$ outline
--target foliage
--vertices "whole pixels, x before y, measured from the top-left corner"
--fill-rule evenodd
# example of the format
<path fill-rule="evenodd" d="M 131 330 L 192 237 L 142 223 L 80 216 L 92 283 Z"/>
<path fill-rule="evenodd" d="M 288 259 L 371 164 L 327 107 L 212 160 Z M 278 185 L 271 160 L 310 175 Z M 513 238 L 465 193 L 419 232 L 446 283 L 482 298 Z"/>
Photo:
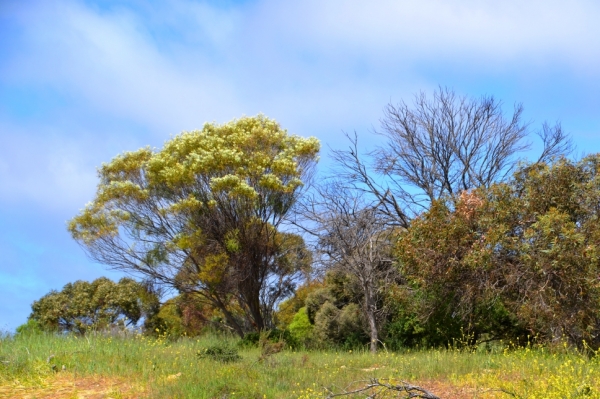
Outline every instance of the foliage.
<path fill-rule="evenodd" d="M 160 306 L 160 309 L 153 321 L 153 329 L 148 331 L 151 334 L 166 334 L 172 338 L 177 338 L 183 336 L 185 331 L 182 318 L 177 304 L 176 297 L 168 300 Z"/>
<path fill-rule="evenodd" d="M 233 346 L 228 345 L 224 343 L 221 343 L 209 346 L 198 351 L 197 355 L 201 359 L 206 358 L 211 359 L 215 361 L 226 362 L 224 363 L 237 361 L 241 359 L 237 349 Z"/>
<path fill-rule="evenodd" d="M 277 311 L 275 315 L 279 329 L 286 329 L 292 322 L 301 308 L 305 307 L 305 302 L 308 296 L 314 291 L 323 287 L 323 283 L 317 279 L 307 281 L 296 289 L 293 296 L 280 303 Z"/>
<path fill-rule="evenodd" d="M 21 325 L 16 328 L 16 333 L 19 335 L 24 335 L 39 334 L 43 332 L 42 326 L 41 326 L 39 322 L 35 320 L 30 318 L 27 322 Z"/>
<path fill-rule="evenodd" d="M 484 334 L 493 338 L 514 338 L 525 335 L 536 336 L 539 340 L 555 341 L 565 337 L 571 344 L 580 344 L 585 340 L 594 347 L 600 346 L 600 283 L 597 278 L 600 273 L 600 266 L 598 262 L 600 229 L 598 222 L 600 197 L 600 156 L 594 154 L 576 163 L 561 158 L 551 165 L 537 164 L 522 166 L 508 183 L 464 193 L 458 198 L 434 202 L 430 210 L 415 220 L 408 231 L 400 237 L 397 249 L 402 271 L 414 287 L 413 296 L 419 305 L 417 312 L 420 324 L 437 323 L 452 325 L 458 321 L 462 333 L 475 339 Z"/>
<path fill-rule="evenodd" d="M 341 302 L 334 294 L 332 290 L 329 286 L 325 286 L 310 293 L 307 297 L 305 301 L 306 313 L 308 318 L 310 322 L 314 324 L 316 315 L 317 313 L 326 302 L 333 304 L 337 304 L 339 306 L 343 306 L 344 302 Z"/>
<path fill-rule="evenodd" d="M 202 302 L 193 296 L 188 294 L 181 294 L 168 300 L 159 306 L 158 310 L 153 318 L 145 322 L 146 331 L 151 335 L 162 334 L 166 334 L 172 339 L 176 339 L 183 336 L 192 337 L 200 335 L 208 329 L 212 328 L 219 324 L 219 311 L 208 304 Z"/>
<path fill-rule="evenodd" d="M 364 344 L 369 341 L 369 337 L 365 333 L 363 326 L 364 321 L 362 320 L 360 308 L 357 304 L 352 303 L 347 305 L 340 309 L 327 300 L 321 307 L 315 316 L 313 335 L 317 344 L 322 347 L 334 347 L 338 346 L 344 349 L 354 349 L 359 348 Z"/>
<path fill-rule="evenodd" d="M 310 266 L 310 255 L 299 235 L 279 232 L 279 226 L 295 205 L 303 185 L 316 162 L 320 143 L 314 138 L 303 138 L 289 134 L 274 121 L 260 115 L 256 117 L 246 117 L 221 125 L 206 123 L 201 131 L 185 132 L 170 139 L 160 151 L 146 148 L 120 155 L 99 169 L 100 181 L 95 199 L 69 223 L 69 231 L 94 259 L 116 268 L 138 273 L 187 293 L 194 293 L 222 311 L 227 323 L 241 336 L 249 330 L 259 331 L 273 326 L 272 314 L 275 304 L 292 293 L 297 275 Z"/>
<path fill-rule="evenodd" d="M 289 342 L 292 346 L 315 347 L 320 348 L 324 347 L 358 348 L 370 341 L 366 332 L 364 316 L 360 305 L 361 301 L 360 290 L 352 276 L 335 269 L 329 271 L 322 282 L 315 284 L 313 289 L 306 296 L 303 307 L 299 309 L 286 331 L 288 332 L 291 338 Z"/>
<path fill-rule="evenodd" d="M 364 196 L 344 186 L 343 182 L 330 178 L 316 188 L 316 194 L 311 199 L 310 204 L 304 207 L 303 216 L 312 222 L 313 227 L 305 229 L 315 238 L 315 246 L 318 262 L 322 268 L 349 281 L 356 289 L 356 300 L 360 307 L 367 332 L 369 334 L 371 351 L 376 352 L 379 340 L 379 331 L 386 314 L 385 308 L 381 306 L 389 286 L 398 282 L 400 278 L 394 265 L 392 253 L 396 232 L 388 225 L 387 221 L 373 205 L 365 203 Z"/>
<path fill-rule="evenodd" d="M 237 345 L 242 348 L 263 348 L 274 344 L 284 346 L 282 345 L 287 345 L 291 347 L 296 347 L 297 343 L 288 330 L 271 329 L 259 332 L 252 332 L 245 334 L 243 338 L 239 340 Z"/>
<path fill-rule="evenodd" d="M 145 313 L 145 301 L 150 295 L 146 286 L 129 278 L 123 278 L 117 283 L 103 277 L 90 282 L 79 281 L 65 285 L 62 291 L 52 291 L 32 304 L 32 312 L 30 318 L 32 325 L 36 324 L 45 331 L 73 332 L 84 334 L 91 329 L 100 330 L 116 327 L 134 326 Z"/>
<path fill-rule="evenodd" d="M 301 307 L 298 311 L 294 316 L 293 321 L 288 325 L 288 330 L 294 342 L 301 346 L 308 347 L 311 341 L 314 327 L 311 323 L 309 319 L 307 314 L 306 307 Z"/>

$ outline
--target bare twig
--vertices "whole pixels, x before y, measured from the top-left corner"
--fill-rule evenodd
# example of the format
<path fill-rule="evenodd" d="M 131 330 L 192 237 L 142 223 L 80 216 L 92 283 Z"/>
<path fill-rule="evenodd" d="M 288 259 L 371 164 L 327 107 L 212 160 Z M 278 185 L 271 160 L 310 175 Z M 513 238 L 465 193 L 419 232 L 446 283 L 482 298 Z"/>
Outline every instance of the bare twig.
<path fill-rule="evenodd" d="M 376 398 L 378 394 L 387 391 L 391 391 L 402 392 L 406 394 L 405 398 L 438 399 L 442 399 L 422 387 L 416 386 L 402 380 L 399 384 L 393 384 L 389 382 L 383 382 L 387 380 L 373 378 L 365 381 L 358 381 L 355 383 L 366 383 L 366 385 L 360 388 L 350 391 L 345 390 L 343 393 L 335 393 L 331 392 L 327 397 L 328 399 L 336 397 L 347 396 L 362 393 L 367 394 L 366 398 Z"/>

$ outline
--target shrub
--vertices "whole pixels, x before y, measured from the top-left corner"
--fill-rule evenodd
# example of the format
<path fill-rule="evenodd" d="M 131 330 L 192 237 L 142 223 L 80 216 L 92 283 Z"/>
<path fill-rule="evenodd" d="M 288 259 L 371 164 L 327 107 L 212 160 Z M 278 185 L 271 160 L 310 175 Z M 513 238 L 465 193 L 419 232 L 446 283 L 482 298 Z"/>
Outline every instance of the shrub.
<path fill-rule="evenodd" d="M 576 162 L 560 159 L 548 164 L 539 163 L 521 166 L 511 180 L 432 202 L 430 209 L 411 222 L 410 228 L 400 234 L 396 248 L 398 264 L 414 298 L 410 303 L 417 303 L 414 311 L 430 342 L 452 338 L 460 339 L 463 334 L 476 340 L 484 335 L 490 339 L 515 340 L 531 334 L 548 343 L 567 339 L 570 344 L 581 347 L 584 341 L 594 349 L 600 348 L 600 286 L 597 281 L 600 270 L 600 207 L 600 153 Z"/>
<path fill-rule="evenodd" d="M 39 322 L 33 319 L 29 319 L 27 322 L 17 327 L 16 331 L 17 335 L 34 335 L 42 333 L 42 328 Z"/>
<path fill-rule="evenodd" d="M 238 346 L 243 348 L 252 347 L 258 347 L 261 341 L 267 341 L 275 343 L 283 341 L 293 346 L 294 340 L 289 331 L 285 330 L 280 330 L 276 328 L 275 329 L 264 331 L 260 333 L 258 332 L 252 332 L 246 333 L 242 339 L 238 342 Z"/>
<path fill-rule="evenodd" d="M 306 307 L 302 307 L 294 316 L 293 319 L 288 328 L 289 333 L 293 340 L 296 345 L 302 345 L 307 346 L 312 338 L 314 327 L 310 322 L 307 312 Z"/>
<path fill-rule="evenodd" d="M 361 346 L 369 341 L 362 326 L 361 313 L 358 305 L 352 303 L 340 309 L 327 300 L 321 307 L 315 316 L 314 335 L 318 345 L 323 347 L 332 346 L 340 346 L 345 349 L 351 349 Z"/>
<path fill-rule="evenodd" d="M 224 343 L 217 344 L 211 345 L 202 349 L 197 352 L 198 357 L 202 359 L 207 358 L 211 359 L 215 361 L 224 362 L 234 362 L 242 359 L 238 352 L 237 348 Z"/>
<path fill-rule="evenodd" d="M 292 297 L 284 301 L 279 305 L 275 316 L 277 323 L 277 327 L 284 330 L 292 323 L 295 316 L 301 308 L 305 307 L 307 297 L 313 292 L 322 288 L 324 283 L 317 280 L 312 280 L 305 283 L 297 288 L 296 291 Z"/>
<path fill-rule="evenodd" d="M 314 291 L 308 295 L 305 301 L 306 309 L 307 316 L 310 322 L 314 324 L 316 315 L 324 304 L 329 301 L 332 304 L 336 302 L 336 300 L 329 289 L 330 288 L 325 287 Z"/>

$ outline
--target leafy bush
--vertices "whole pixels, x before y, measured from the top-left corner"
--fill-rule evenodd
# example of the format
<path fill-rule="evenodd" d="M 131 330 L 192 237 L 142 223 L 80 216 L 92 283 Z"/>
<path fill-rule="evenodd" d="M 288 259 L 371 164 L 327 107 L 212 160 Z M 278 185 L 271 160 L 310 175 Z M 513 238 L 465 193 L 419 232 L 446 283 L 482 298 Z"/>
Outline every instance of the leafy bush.
<path fill-rule="evenodd" d="M 312 337 L 314 326 L 310 322 L 307 312 L 306 307 L 302 307 L 294 316 L 293 319 L 288 328 L 289 333 L 294 341 L 294 344 L 299 345 L 308 346 Z"/>
<path fill-rule="evenodd" d="M 207 358 L 211 359 L 215 361 L 224 362 L 234 362 L 242 359 L 238 352 L 237 348 L 224 343 L 219 343 L 217 344 L 211 345 L 202 349 L 197 352 L 198 357 L 202 359 Z"/>
<path fill-rule="evenodd" d="M 328 287 L 324 287 L 316 290 L 310 293 L 305 300 L 305 304 L 307 316 L 310 322 L 314 324 L 316 315 L 325 303 L 328 302 L 332 304 L 336 304 L 336 299 L 333 295 Z"/>
<path fill-rule="evenodd" d="M 61 291 L 52 291 L 33 303 L 30 320 L 34 320 L 43 331 L 74 332 L 82 335 L 91 330 L 109 330 L 114 327 L 135 326 L 142 317 L 148 315 L 146 303 L 150 298 L 155 297 L 155 293 L 151 292 L 149 287 L 130 278 L 122 278 L 117 284 L 104 276 L 91 282 L 82 281 L 66 284 Z"/>
<path fill-rule="evenodd" d="M 242 339 L 238 342 L 238 346 L 243 348 L 254 347 L 258 347 L 262 339 L 271 342 L 275 343 L 283 341 L 293 346 L 294 340 L 289 331 L 285 330 L 280 330 L 276 328 L 275 329 L 264 331 L 260 333 L 258 332 L 254 332 L 246 333 Z"/>
<path fill-rule="evenodd" d="M 277 327 L 284 330 L 292 323 L 295 316 L 299 311 L 302 308 L 306 307 L 306 299 L 311 293 L 323 287 L 323 282 L 316 280 L 306 282 L 302 285 L 298 287 L 292 297 L 282 302 L 278 307 L 275 317 L 277 321 Z"/>
<path fill-rule="evenodd" d="M 27 322 L 17 327 L 16 332 L 19 335 L 33 335 L 42 333 L 42 328 L 39 323 L 39 322 L 33 319 L 29 319 Z"/>
<path fill-rule="evenodd" d="M 150 335 L 163 334 L 167 335 L 172 339 L 176 339 L 182 336 L 184 332 L 184 328 L 175 298 L 172 298 L 165 302 L 160 308 L 158 312 L 152 321 L 152 330 L 147 331 Z"/>
<path fill-rule="evenodd" d="M 396 255 L 400 269 L 411 288 L 419 324 L 424 328 L 429 342 L 439 340 L 435 334 L 460 334 L 476 340 L 484 335 L 491 339 L 515 340 L 527 335 L 537 336 L 542 342 L 556 342 L 566 338 L 570 344 L 581 346 L 583 341 L 595 349 L 600 348 L 600 286 L 597 281 L 600 270 L 600 207 L 600 153 L 576 163 L 561 158 L 550 164 L 538 163 L 521 167 L 510 181 L 433 202 L 430 209 L 412 222 L 410 228 L 400 235 L 396 248 Z"/>
<path fill-rule="evenodd" d="M 317 344 L 322 347 L 335 346 L 340 346 L 345 349 L 350 349 L 359 347 L 368 342 L 369 340 L 363 329 L 363 324 L 361 318 L 361 313 L 358 305 L 353 303 L 346 305 L 344 308 L 340 309 L 327 300 L 321 307 L 315 316 L 314 335 Z"/>

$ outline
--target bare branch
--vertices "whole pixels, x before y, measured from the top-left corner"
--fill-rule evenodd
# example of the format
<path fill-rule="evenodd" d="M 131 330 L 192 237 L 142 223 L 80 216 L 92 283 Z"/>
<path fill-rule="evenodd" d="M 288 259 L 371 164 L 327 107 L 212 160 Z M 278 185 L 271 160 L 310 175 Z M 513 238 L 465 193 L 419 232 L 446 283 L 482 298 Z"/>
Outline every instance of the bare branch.
<path fill-rule="evenodd" d="M 402 102 L 396 106 L 389 104 L 384 110 L 384 116 L 381 122 L 382 129 L 380 133 L 388 139 L 388 143 L 374 153 L 376 169 L 382 176 L 394 177 L 398 184 L 412 186 L 418 190 L 411 196 L 414 203 L 426 204 L 445 195 L 456 195 L 461 191 L 488 185 L 510 173 L 516 164 L 514 156 L 518 153 L 529 148 L 530 144 L 525 141 L 527 126 L 521 123 L 522 105 L 516 105 L 512 117 L 506 120 L 501 108 L 502 104 L 491 97 L 472 99 L 457 96 L 451 89 L 440 88 L 430 101 L 423 92 L 417 95 L 412 108 Z"/>
<path fill-rule="evenodd" d="M 355 279 L 361 292 L 363 313 L 368 324 L 368 330 L 371 340 L 371 349 L 374 353 L 377 349 L 379 325 L 385 313 L 380 306 L 385 289 L 390 283 L 399 280 L 399 275 L 393 265 L 392 256 L 393 238 L 396 231 L 388 225 L 388 219 L 371 204 L 365 201 L 364 195 L 359 191 L 348 187 L 338 180 L 330 179 L 315 187 L 316 193 L 304 209 L 304 218 L 312 222 L 309 231 L 316 239 L 314 246 L 318 262 L 327 270 L 339 270 Z"/>
<path fill-rule="evenodd" d="M 423 388 L 411 384 L 407 382 L 401 381 L 400 384 L 393 384 L 382 379 L 373 378 L 366 381 L 357 381 L 354 383 L 367 383 L 363 387 L 348 391 L 346 390 L 341 393 L 331 393 L 326 397 L 329 399 L 336 397 L 355 395 L 361 393 L 367 393 L 366 398 L 376 398 L 379 393 L 386 391 L 393 391 L 405 393 L 404 398 L 441 399 L 429 391 Z"/>
<path fill-rule="evenodd" d="M 474 98 L 456 95 L 453 90 L 440 87 L 430 99 L 423 93 L 418 94 L 410 106 L 403 102 L 396 105 L 390 103 L 385 107 L 379 134 L 386 138 L 386 142 L 374 151 L 361 155 L 356 134 L 352 136 L 346 135 L 350 143 L 349 149 L 331 151 L 337 165 L 336 176 L 350 187 L 371 197 L 376 204 L 376 209 L 396 225 L 407 228 L 413 218 L 428 208 L 431 202 L 445 196 L 456 197 L 461 192 L 503 181 L 510 176 L 521 160 L 520 154 L 530 148 L 528 124 L 522 122 L 523 106 L 517 103 L 507 116 L 502 109 L 502 103 L 489 96 Z M 546 162 L 558 156 L 572 152 L 572 142 L 557 123 L 553 128 L 544 124 L 538 135 L 542 140 L 544 148 L 537 162 Z"/>
<path fill-rule="evenodd" d="M 536 133 L 541 139 L 543 143 L 543 150 L 537 162 L 540 163 L 547 162 L 557 157 L 567 155 L 573 151 L 574 147 L 573 143 L 570 137 L 562 130 L 562 127 L 558 121 L 554 126 L 550 127 L 547 123 L 543 123 L 542 130 Z"/>

